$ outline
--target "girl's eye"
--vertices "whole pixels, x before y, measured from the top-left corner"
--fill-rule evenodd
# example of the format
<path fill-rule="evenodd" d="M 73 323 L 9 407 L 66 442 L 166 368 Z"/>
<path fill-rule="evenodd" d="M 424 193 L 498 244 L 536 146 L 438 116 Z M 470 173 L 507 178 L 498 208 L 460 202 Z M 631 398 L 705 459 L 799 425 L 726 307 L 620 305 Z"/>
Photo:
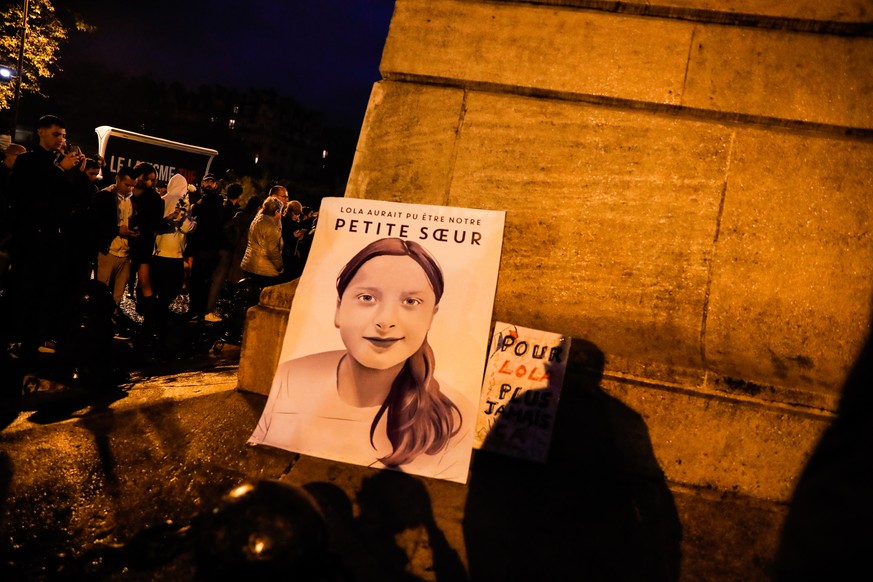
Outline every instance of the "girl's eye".
<path fill-rule="evenodd" d="M 410 297 L 403 300 L 403 304 L 409 306 L 414 306 L 422 304 L 422 302 L 419 298 Z"/>
<path fill-rule="evenodd" d="M 359 301 L 367 303 L 375 301 L 375 297 L 373 295 L 364 293 L 366 294 L 361 294 L 356 297 Z"/>

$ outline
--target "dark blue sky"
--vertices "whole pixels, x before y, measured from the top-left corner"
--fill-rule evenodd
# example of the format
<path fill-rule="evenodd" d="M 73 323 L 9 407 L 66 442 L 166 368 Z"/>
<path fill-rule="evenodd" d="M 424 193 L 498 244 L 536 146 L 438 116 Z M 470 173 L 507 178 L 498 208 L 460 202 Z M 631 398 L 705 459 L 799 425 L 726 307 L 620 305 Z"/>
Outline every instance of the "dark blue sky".
<path fill-rule="evenodd" d="M 394 0 L 154 0 L 147 2 L 134 2 L 130 0 L 55 0 L 57 10 L 75 9 L 88 23 L 98 27 L 93 33 L 74 33 L 61 54 L 61 67 L 65 59 L 96 60 L 114 69 L 125 70 L 132 74 L 149 74 L 159 80 L 180 81 L 193 88 L 201 84 L 217 83 L 234 88 L 275 88 L 282 94 L 294 98 L 308 109 L 324 112 L 329 123 L 360 126 L 372 84 L 380 78 L 378 68 L 394 5 Z"/>

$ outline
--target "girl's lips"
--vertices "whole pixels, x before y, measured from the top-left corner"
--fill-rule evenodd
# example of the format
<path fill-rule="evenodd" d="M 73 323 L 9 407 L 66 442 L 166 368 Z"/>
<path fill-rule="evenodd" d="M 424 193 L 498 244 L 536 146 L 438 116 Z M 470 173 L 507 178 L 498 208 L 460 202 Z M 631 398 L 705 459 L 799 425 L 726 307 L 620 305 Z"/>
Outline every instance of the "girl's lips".
<path fill-rule="evenodd" d="M 365 337 L 363 338 L 372 344 L 377 347 L 389 347 L 404 338 L 391 338 L 369 337 Z"/>

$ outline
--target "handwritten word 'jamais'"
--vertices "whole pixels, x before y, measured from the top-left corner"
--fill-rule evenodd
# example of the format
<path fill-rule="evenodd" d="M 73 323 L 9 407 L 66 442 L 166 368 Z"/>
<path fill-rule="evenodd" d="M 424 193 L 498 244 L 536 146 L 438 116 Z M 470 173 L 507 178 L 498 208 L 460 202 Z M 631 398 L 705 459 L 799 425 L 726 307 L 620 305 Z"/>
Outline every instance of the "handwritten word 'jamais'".
<path fill-rule="evenodd" d="M 420 240 L 431 240 L 439 242 L 451 242 L 462 244 L 481 245 L 482 232 L 456 228 L 436 228 L 428 226 L 420 226 L 413 228 L 409 224 L 394 222 L 387 222 L 363 219 L 354 219 L 336 218 L 334 230 L 345 230 L 352 233 L 370 234 L 379 236 L 405 238 L 416 237 Z"/>
<path fill-rule="evenodd" d="M 525 391 L 520 387 L 516 387 L 505 383 L 500 386 L 498 400 L 488 399 L 485 404 L 485 414 L 491 416 L 501 416 L 506 419 L 510 419 L 517 423 L 525 423 L 531 426 L 542 428 L 548 428 L 552 421 L 552 414 L 547 409 L 550 405 L 552 395 L 551 391 L 531 390 Z"/>

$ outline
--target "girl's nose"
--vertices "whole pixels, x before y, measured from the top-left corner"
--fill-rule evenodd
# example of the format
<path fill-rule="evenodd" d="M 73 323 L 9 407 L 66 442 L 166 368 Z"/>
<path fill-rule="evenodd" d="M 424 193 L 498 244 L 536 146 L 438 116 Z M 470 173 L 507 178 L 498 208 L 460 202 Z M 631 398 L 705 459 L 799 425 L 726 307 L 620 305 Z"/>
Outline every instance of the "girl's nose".
<path fill-rule="evenodd" d="M 396 326 L 396 311 L 393 306 L 386 304 L 382 304 L 376 314 L 375 322 L 376 328 L 380 331 L 385 332 Z"/>

